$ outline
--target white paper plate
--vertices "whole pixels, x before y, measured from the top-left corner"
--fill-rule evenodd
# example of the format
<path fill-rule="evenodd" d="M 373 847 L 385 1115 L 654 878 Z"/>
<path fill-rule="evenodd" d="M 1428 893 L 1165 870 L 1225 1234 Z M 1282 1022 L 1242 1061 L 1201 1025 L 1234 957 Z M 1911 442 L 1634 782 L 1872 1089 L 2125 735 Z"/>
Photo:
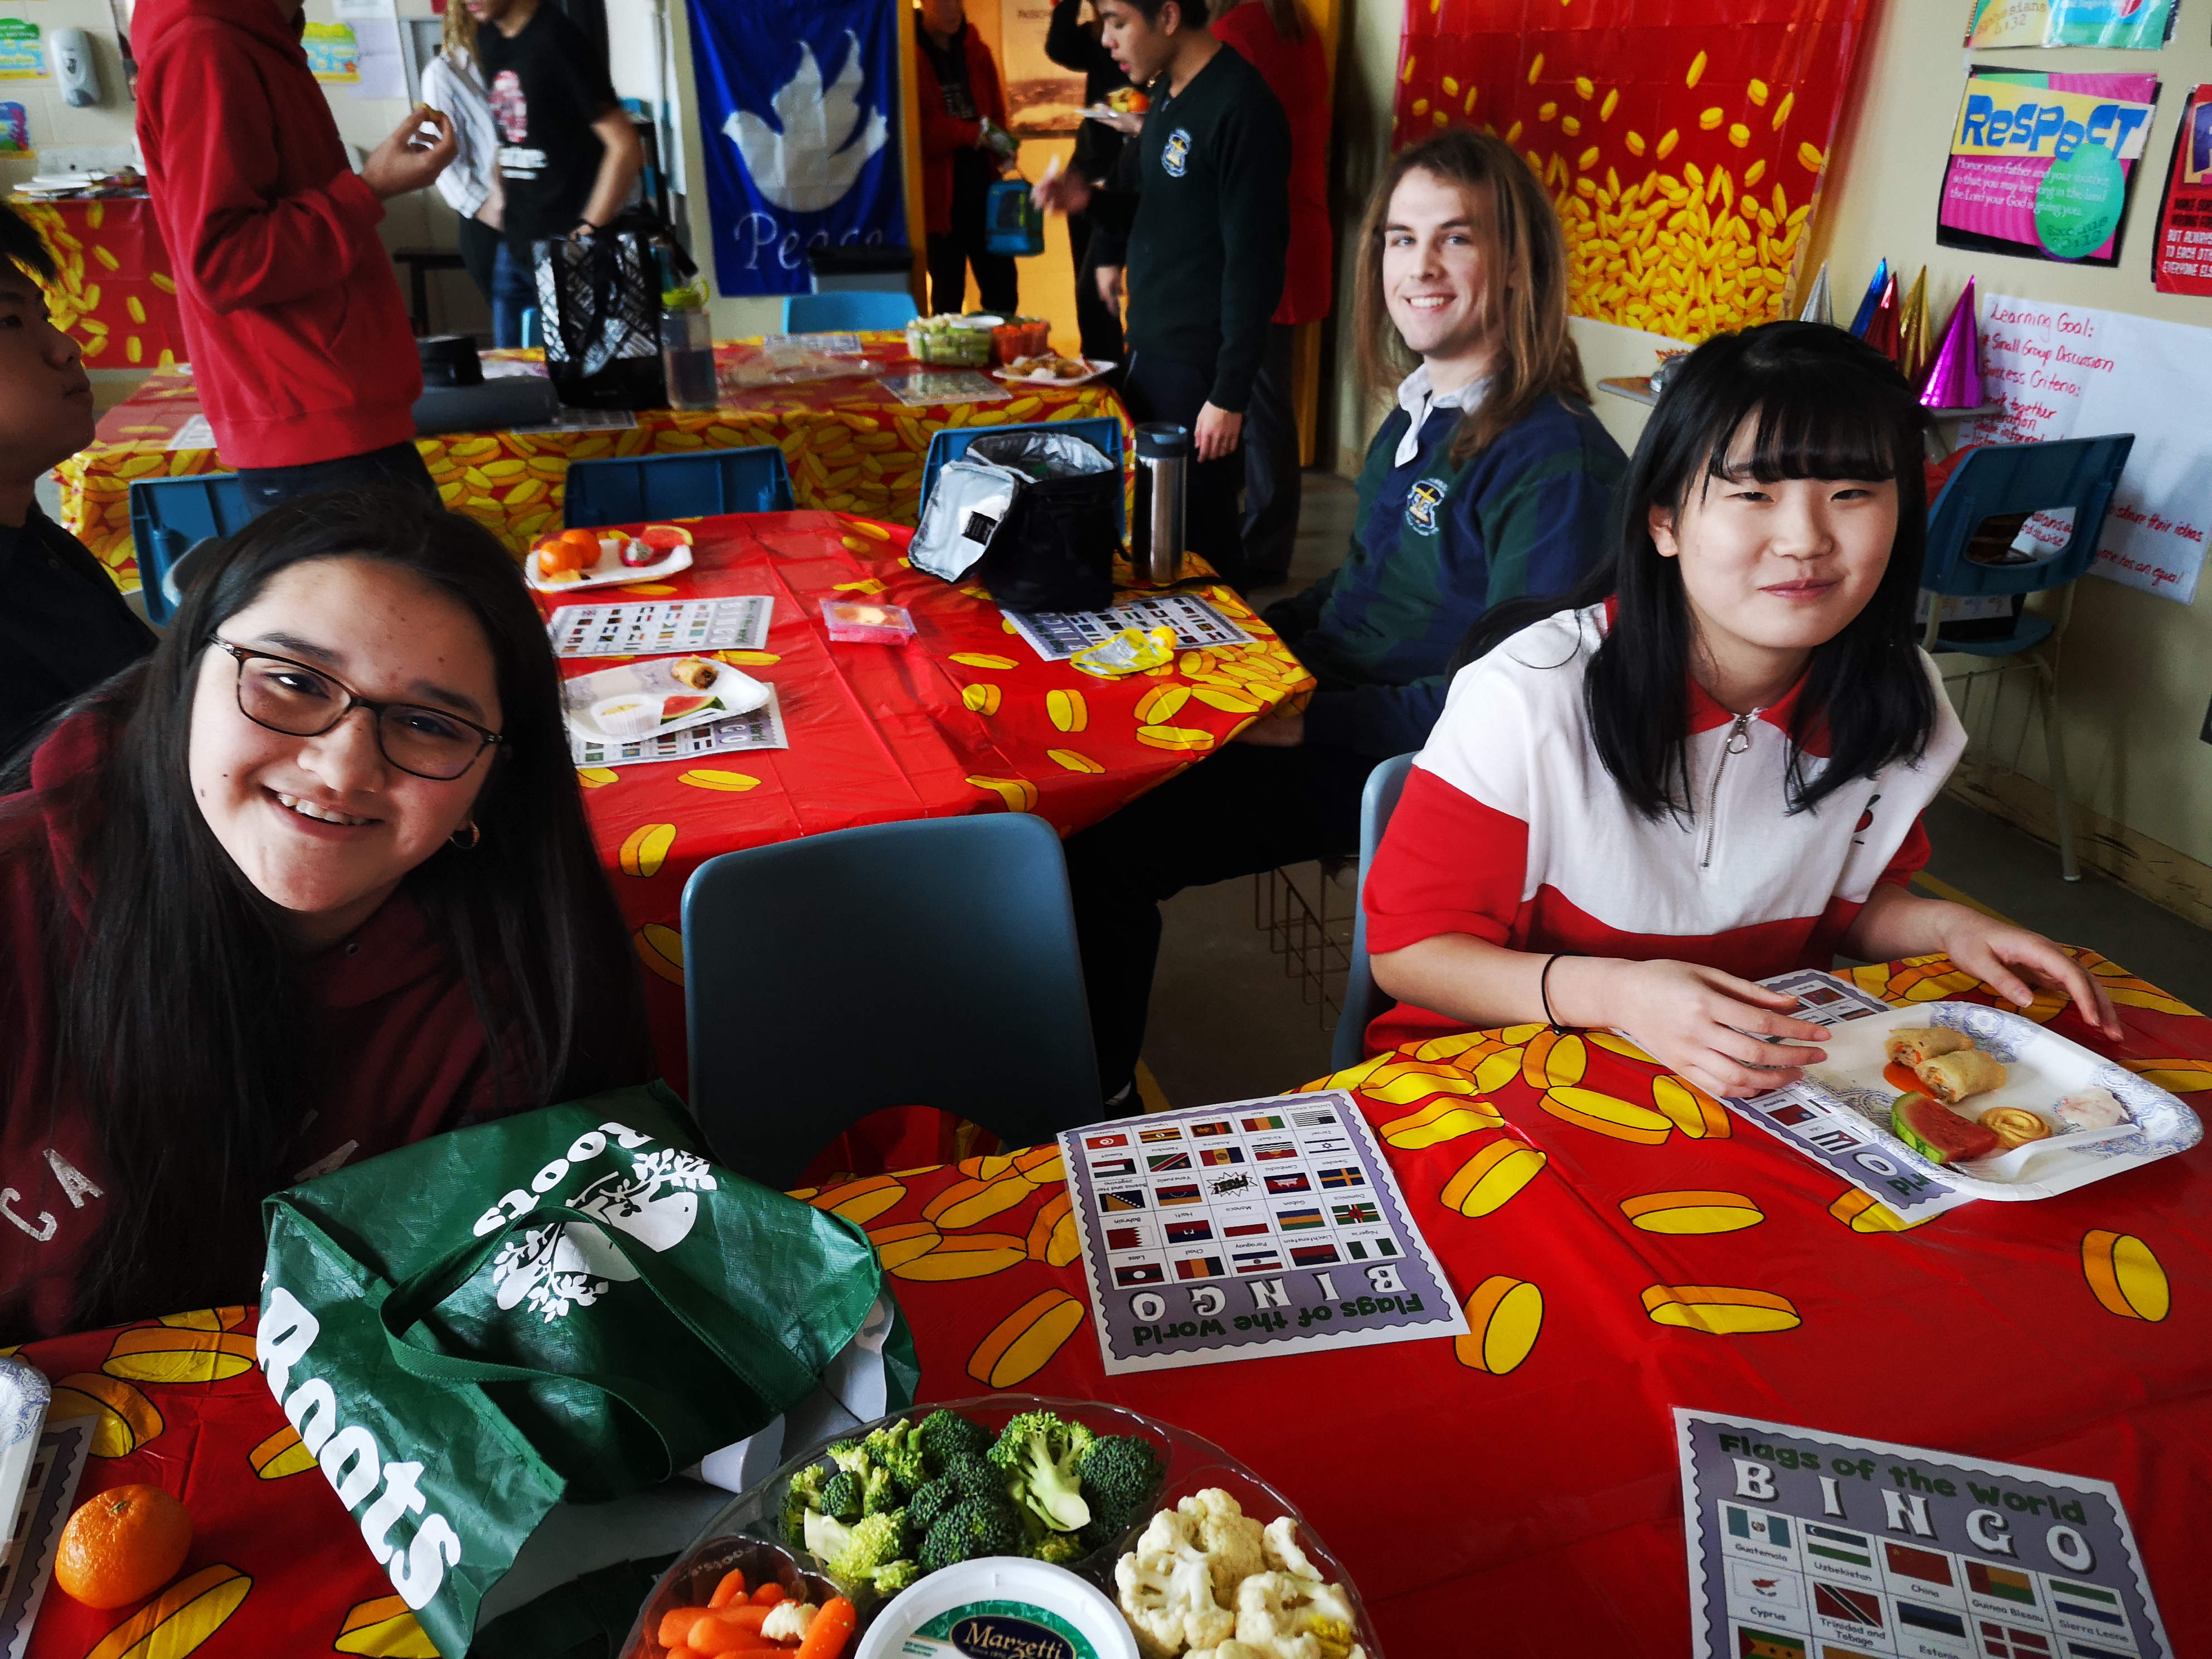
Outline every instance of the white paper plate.
<path fill-rule="evenodd" d="M 1016 376 L 1000 368 L 990 371 L 994 377 L 1009 384 L 1042 386 L 1069 386 L 1085 384 L 1112 370 L 1116 365 L 1112 362 L 1098 360 L 1082 359 L 1091 372 L 1080 377 L 1062 380 L 1046 374 Z"/>
<path fill-rule="evenodd" d="M 2167 1091 L 2019 1015 L 1984 1005 L 1946 1001 L 1909 1006 L 1889 1015 L 1843 1022 L 1820 1040 L 1827 1059 L 1805 1069 L 1803 1085 L 1865 1119 L 1885 1139 L 1885 1152 L 1975 1198 L 2018 1201 L 2054 1196 L 2197 1146 L 2203 1127 L 2193 1111 Z M 2063 1097 L 2089 1087 L 2106 1089 L 2125 1106 L 2132 1121 L 2107 1131 L 2063 1133 L 1972 1164 L 1934 1166 L 1912 1152 L 1890 1131 L 1890 1110 L 1900 1091 L 1884 1077 L 1883 1038 L 1893 1030 L 1933 1026 L 1959 1030 L 2008 1068 L 2002 1088 L 1969 1098 L 1974 1116 L 1993 1106 L 2023 1107 L 2051 1120 L 2051 1108 Z"/>
<path fill-rule="evenodd" d="M 557 594 L 594 586 L 655 580 L 690 568 L 694 562 L 690 531 L 681 526 L 658 526 L 683 530 L 687 540 L 664 558 L 647 566 L 623 565 L 617 552 L 607 550 L 608 542 L 630 539 L 624 532 L 603 532 L 600 561 L 568 580 L 554 581 L 542 579 L 536 568 L 535 551 L 525 556 L 524 568 L 528 584 L 538 592 Z"/>
<path fill-rule="evenodd" d="M 1116 111 L 1109 105 L 1102 104 L 1083 106 L 1079 112 L 1079 115 L 1085 118 L 1108 122 L 1118 115 L 1133 113 L 1141 119 L 1149 111 Z"/>
<path fill-rule="evenodd" d="M 716 678 L 702 690 L 674 678 L 672 665 L 690 657 L 655 658 L 564 680 L 562 687 L 564 714 L 571 729 L 588 740 L 615 744 L 633 743 L 661 732 L 676 732 L 750 713 L 767 703 L 770 688 L 739 671 L 702 653 L 697 655 L 717 668 Z M 635 732 L 607 730 L 594 714 L 599 706 L 618 695 L 646 697 L 711 696 L 720 704 L 659 722 Z"/>

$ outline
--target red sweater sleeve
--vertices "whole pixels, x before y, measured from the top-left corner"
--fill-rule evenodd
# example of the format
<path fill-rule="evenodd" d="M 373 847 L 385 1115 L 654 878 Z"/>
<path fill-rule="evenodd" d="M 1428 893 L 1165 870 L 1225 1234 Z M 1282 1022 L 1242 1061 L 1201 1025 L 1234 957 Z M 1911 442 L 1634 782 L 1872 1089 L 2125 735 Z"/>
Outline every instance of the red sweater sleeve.
<path fill-rule="evenodd" d="M 1524 822 L 1483 804 L 1417 764 L 1409 772 L 1404 791 L 1367 874 L 1362 895 L 1370 954 L 1401 950 L 1440 934 L 1465 933 L 1499 945 L 1509 943 L 1520 910 L 1527 866 L 1528 830 Z"/>
<path fill-rule="evenodd" d="M 921 113 L 921 132 L 924 156 L 932 159 L 948 156 L 957 150 L 974 145 L 981 135 L 980 121 L 957 119 L 945 114 L 941 85 L 927 53 L 916 47 L 916 100 Z"/>
<path fill-rule="evenodd" d="M 177 273 L 206 308 L 216 313 L 279 306 L 335 288 L 364 255 L 384 256 L 375 228 L 384 216 L 383 205 L 356 174 L 343 170 L 325 186 L 289 196 L 276 195 L 279 167 L 276 112 L 249 60 L 235 50 L 231 31 L 214 23 L 199 31 L 189 19 L 163 40 L 167 61 L 148 90 L 156 101 L 144 112 L 157 140 L 165 222 L 179 231 Z"/>

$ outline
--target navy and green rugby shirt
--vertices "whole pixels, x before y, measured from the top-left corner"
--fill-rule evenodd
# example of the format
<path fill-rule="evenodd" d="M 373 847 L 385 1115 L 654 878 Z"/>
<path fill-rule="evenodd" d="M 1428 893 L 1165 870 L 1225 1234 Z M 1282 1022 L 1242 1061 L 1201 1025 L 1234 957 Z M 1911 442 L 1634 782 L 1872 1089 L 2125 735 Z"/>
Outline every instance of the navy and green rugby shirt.
<path fill-rule="evenodd" d="M 1393 411 L 1373 438 L 1358 484 L 1358 526 L 1344 565 L 1270 614 L 1322 684 L 1306 714 L 1306 738 L 1382 757 L 1420 750 L 1444 704 L 1449 659 L 1470 627 L 1492 605 L 1525 595 L 1565 593 L 1603 556 L 1608 516 L 1626 459 L 1587 404 L 1549 396 L 1473 459 L 1455 465 L 1449 452 L 1462 412 L 1450 406 L 1431 410 L 1419 434 L 1419 454 L 1402 467 L 1392 460 L 1412 416 L 1402 407 Z"/>

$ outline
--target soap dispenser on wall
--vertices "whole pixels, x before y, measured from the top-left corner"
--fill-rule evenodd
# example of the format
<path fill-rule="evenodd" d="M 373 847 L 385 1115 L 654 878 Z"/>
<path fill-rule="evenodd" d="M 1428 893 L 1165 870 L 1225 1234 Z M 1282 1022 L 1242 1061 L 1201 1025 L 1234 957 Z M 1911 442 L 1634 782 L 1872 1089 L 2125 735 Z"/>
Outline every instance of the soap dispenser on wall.
<path fill-rule="evenodd" d="M 51 37 L 55 76 L 67 103 L 74 107 L 100 104 L 102 94 L 88 33 L 80 28 L 66 27 L 55 30 Z"/>

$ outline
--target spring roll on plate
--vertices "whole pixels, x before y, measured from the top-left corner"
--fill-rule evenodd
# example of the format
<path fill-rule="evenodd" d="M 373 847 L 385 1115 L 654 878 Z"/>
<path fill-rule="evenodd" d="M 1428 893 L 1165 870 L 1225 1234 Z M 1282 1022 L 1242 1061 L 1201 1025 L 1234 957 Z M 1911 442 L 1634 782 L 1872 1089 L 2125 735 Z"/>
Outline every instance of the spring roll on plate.
<path fill-rule="evenodd" d="M 2003 1087 L 2008 1073 L 2003 1066 L 1979 1049 L 1970 1047 L 1923 1060 L 1912 1068 L 1933 1097 L 1952 1106 L 1972 1095 L 1989 1092 Z"/>
<path fill-rule="evenodd" d="M 1889 1032 L 1883 1042 L 1887 1060 L 1911 1068 L 1916 1067 L 1923 1061 L 1942 1054 L 1965 1050 L 1972 1047 L 1971 1040 L 1962 1033 L 1945 1027 L 1896 1029 Z"/>

